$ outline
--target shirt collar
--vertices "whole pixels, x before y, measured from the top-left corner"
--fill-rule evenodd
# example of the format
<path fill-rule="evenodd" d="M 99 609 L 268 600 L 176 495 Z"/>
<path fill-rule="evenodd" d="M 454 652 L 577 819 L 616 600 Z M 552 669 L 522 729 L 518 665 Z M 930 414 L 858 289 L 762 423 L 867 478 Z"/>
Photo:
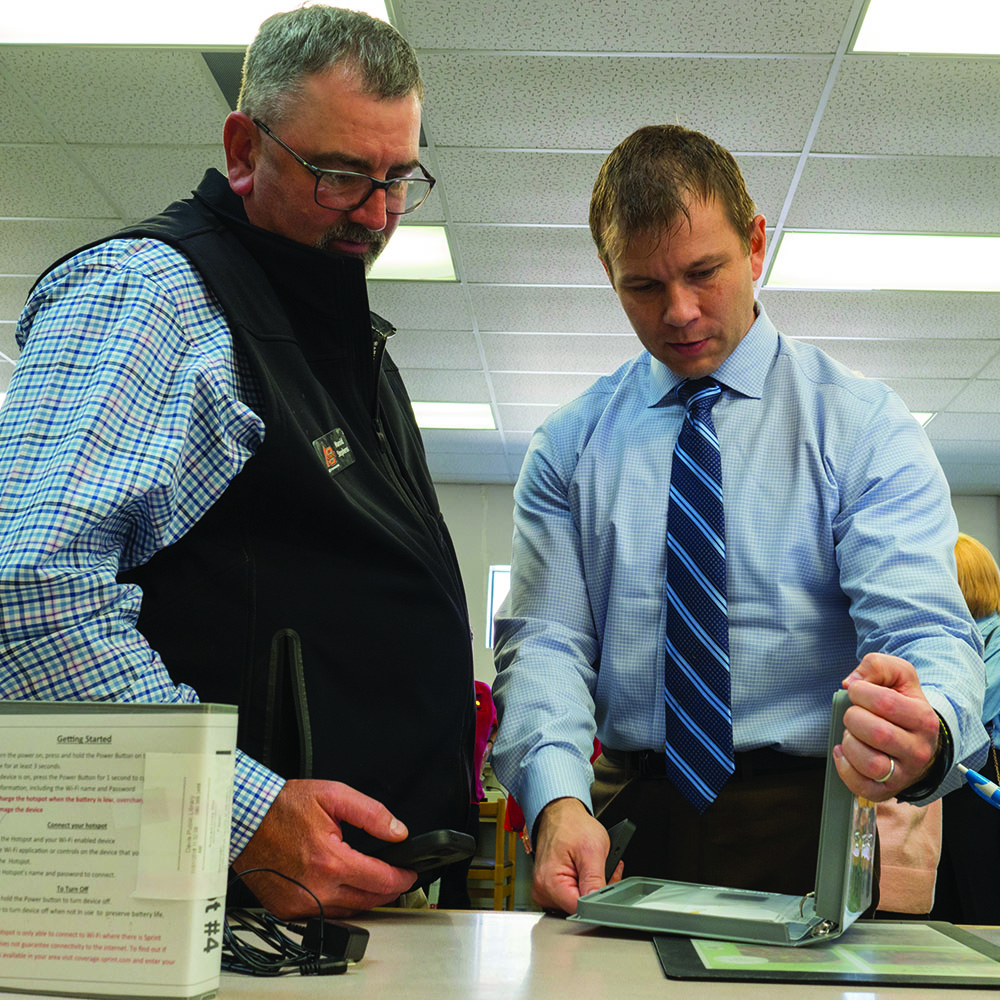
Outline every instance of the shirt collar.
<path fill-rule="evenodd" d="M 760 304 L 755 302 L 756 318 L 751 327 L 732 353 L 712 375 L 721 383 L 739 394 L 752 398 L 761 398 L 765 381 L 778 351 L 778 333 Z M 649 386 L 647 406 L 656 406 L 666 399 L 684 379 L 674 373 L 664 364 L 650 355 Z"/>

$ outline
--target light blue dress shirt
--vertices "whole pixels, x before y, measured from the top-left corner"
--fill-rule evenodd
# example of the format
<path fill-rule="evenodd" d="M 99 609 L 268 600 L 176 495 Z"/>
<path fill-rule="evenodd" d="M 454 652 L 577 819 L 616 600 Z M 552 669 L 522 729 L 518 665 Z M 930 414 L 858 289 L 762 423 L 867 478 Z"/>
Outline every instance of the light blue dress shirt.
<path fill-rule="evenodd" d="M 726 387 L 712 414 L 721 447 L 725 503 L 732 699 L 736 751 L 768 746 L 793 754 L 824 755 L 832 694 L 867 652 L 899 655 L 915 664 L 928 698 L 956 738 L 955 760 L 981 759 L 986 737 L 980 720 L 984 683 L 981 642 L 957 584 L 953 551 L 957 530 L 946 481 L 924 433 L 896 395 L 881 383 L 856 376 L 816 348 L 780 336 L 759 306 L 756 322 L 715 375 Z M 550 416 L 533 438 L 516 487 L 511 592 L 496 620 L 496 699 L 502 718 L 494 754 L 497 774 L 522 806 L 531 830 L 539 811 L 555 797 L 574 796 L 590 806 L 592 738 L 619 750 L 663 749 L 665 531 L 672 452 L 684 413 L 674 391 L 681 379 L 645 352 Z M 959 784 L 955 769 L 938 793 Z"/>

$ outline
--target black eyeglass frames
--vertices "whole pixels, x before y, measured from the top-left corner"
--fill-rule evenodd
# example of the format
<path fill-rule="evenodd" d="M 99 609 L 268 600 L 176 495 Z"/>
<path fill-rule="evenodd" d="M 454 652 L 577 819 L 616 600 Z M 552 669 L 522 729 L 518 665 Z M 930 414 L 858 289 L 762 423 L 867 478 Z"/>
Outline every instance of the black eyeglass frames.
<path fill-rule="evenodd" d="M 386 198 L 386 213 L 394 215 L 413 213 L 425 201 L 436 181 L 421 164 L 416 164 L 419 175 L 415 172 L 404 176 L 382 180 L 360 172 L 315 167 L 293 150 L 258 119 L 254 118 L 253 123 L 270 138 L 285 150 L 315 177 L 314 197 L 317 204 L 328 209 L 340 211 L 353 211 L 365 203 L 375 190 L 384 190 Z"/>

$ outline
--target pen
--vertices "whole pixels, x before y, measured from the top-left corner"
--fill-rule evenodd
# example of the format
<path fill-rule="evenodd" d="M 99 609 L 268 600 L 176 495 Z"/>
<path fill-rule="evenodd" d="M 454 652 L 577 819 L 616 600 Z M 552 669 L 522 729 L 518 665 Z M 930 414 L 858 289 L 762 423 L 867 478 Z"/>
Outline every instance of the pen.
<path fill-rule="evenodd" d="M 983 799 L 1000 810 L 1000 787 L 980 774 L 959 764 L 958 769 L 964 776 L 970 787 Z"/>

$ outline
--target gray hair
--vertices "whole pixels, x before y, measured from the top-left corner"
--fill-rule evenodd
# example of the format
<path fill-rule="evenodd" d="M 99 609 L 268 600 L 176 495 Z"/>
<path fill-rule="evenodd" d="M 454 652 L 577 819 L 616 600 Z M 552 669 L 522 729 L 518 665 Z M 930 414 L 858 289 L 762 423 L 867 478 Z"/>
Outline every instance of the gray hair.
<path fill-rule="evenodd" d="M 358 70 L 364 92 L 381 99 L 403 97 L 413 93 L 422 101 L 423 86 L 414 50 L 398 31 L 387 23 L 360 12 L 315 4 L 273 15 L 263 22 L 245 57 L 237 110 L 270 123 L 283 121 L 301 96 L 305 78 L 343 62 Z"/>

